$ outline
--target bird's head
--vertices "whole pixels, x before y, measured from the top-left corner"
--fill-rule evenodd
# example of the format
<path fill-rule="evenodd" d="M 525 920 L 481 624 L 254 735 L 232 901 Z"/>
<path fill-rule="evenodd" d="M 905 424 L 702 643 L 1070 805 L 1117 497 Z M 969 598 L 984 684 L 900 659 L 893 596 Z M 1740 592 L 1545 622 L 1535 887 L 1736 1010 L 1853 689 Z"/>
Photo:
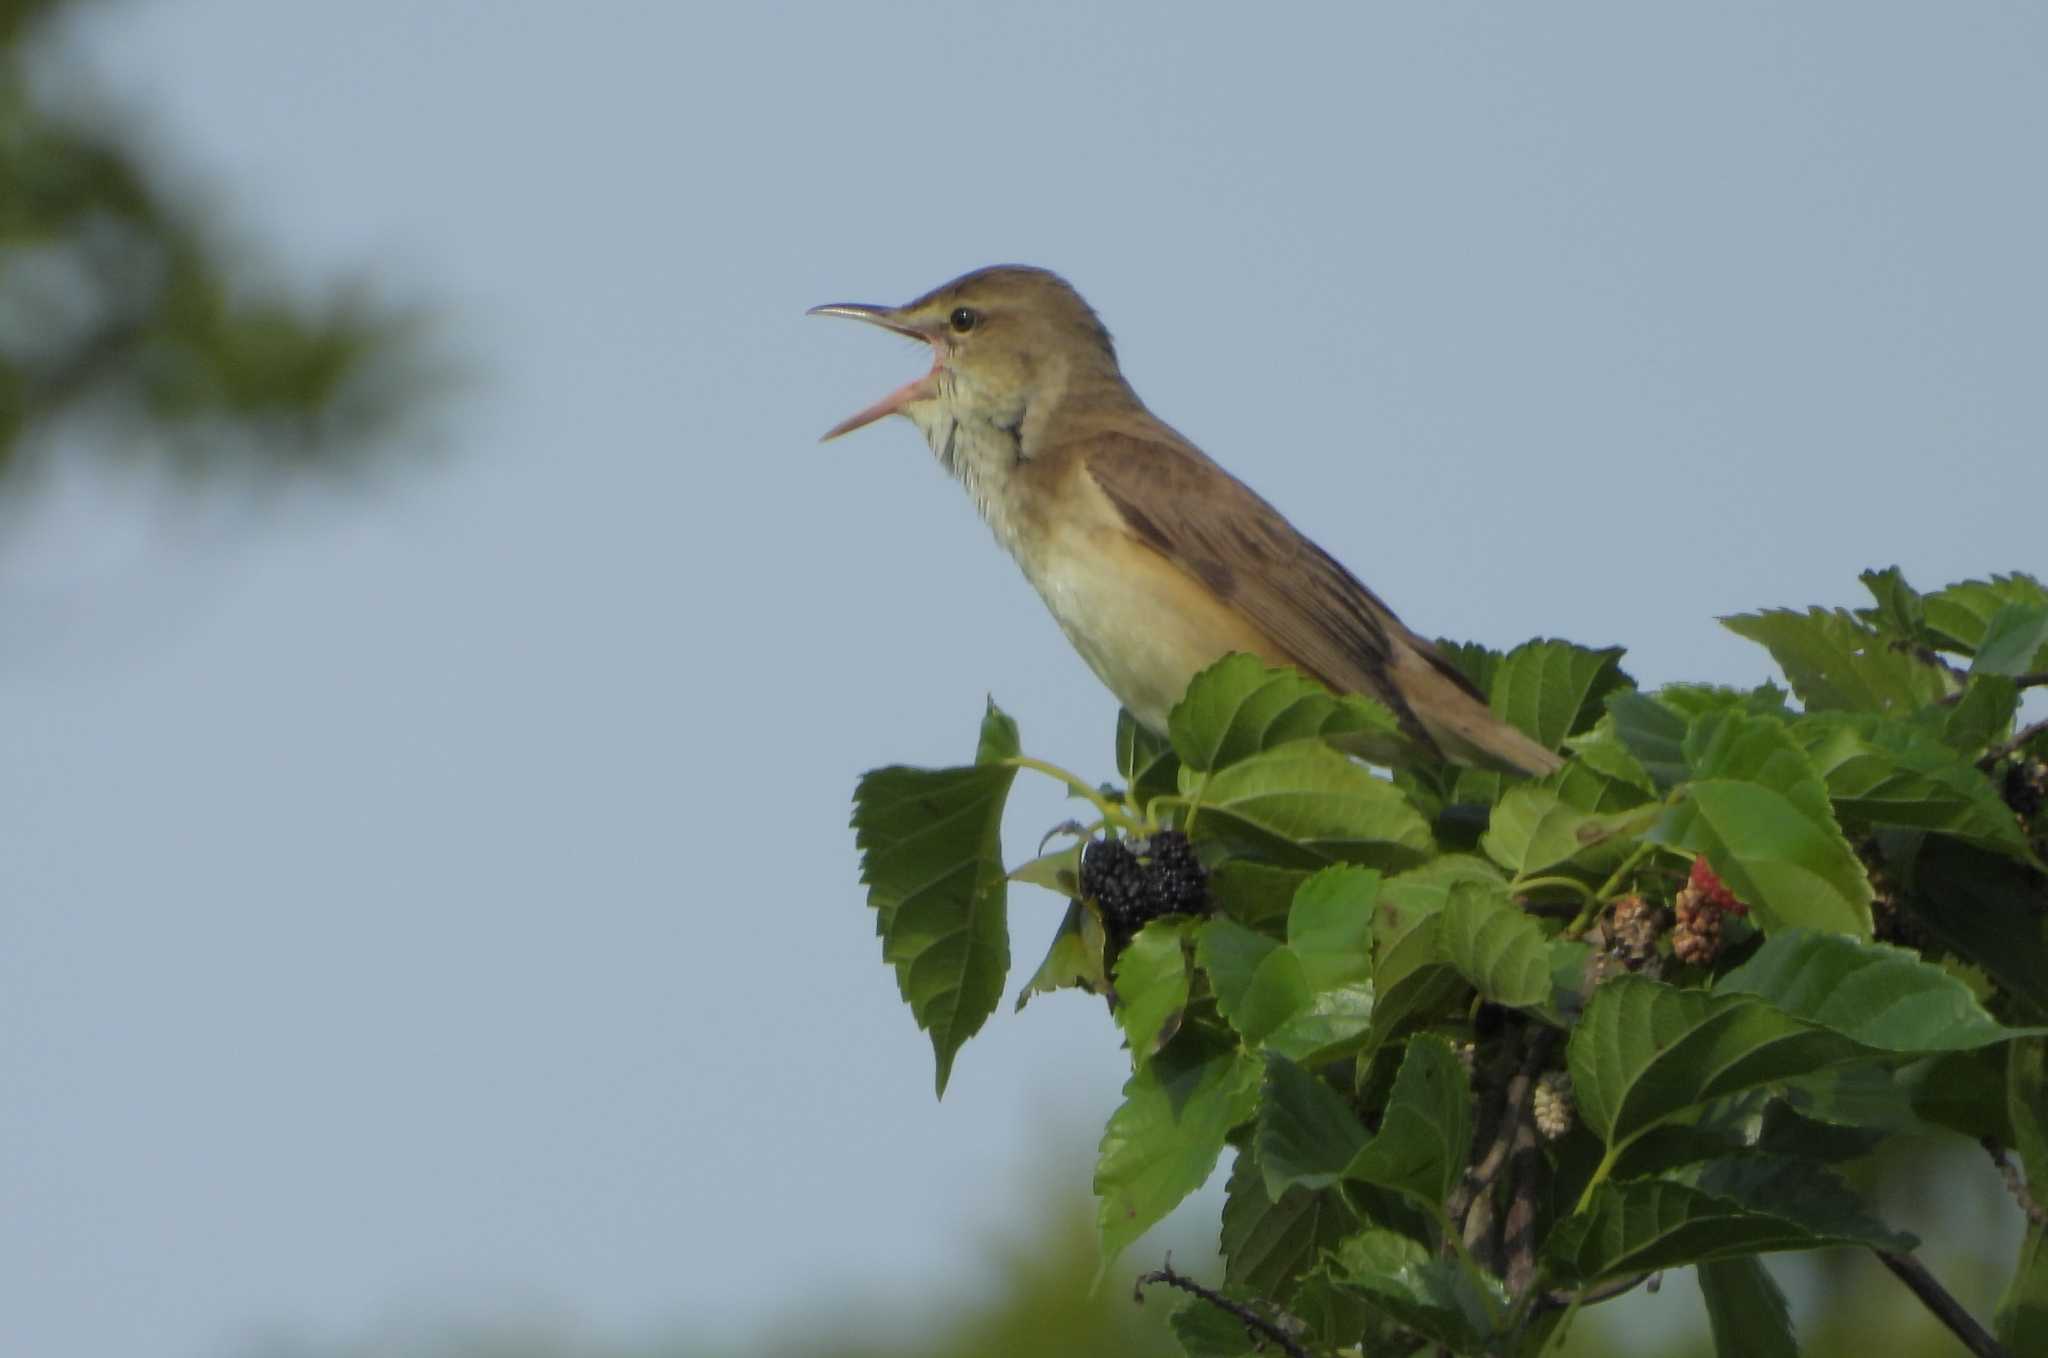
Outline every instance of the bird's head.
<path fill-rule="evenodd" d="M 892 414 L 905 414 L 926 430 L 949 421 L 972 421 L 1022 433 L 1026 416 L 1036 409 L 1042 416 L 1081 379 L 1121 380 L 1111 338 L 1091 308 L 1065 280 L 1047 270 L 1019 265 L 998 265 L 971 272 L 898 307 L 844 302 L 816 307 L 809 313 L 852 317 L 930 344 L 933 364 L 928 372 L 836 425 L 822 437 L 829 440 Z"/>

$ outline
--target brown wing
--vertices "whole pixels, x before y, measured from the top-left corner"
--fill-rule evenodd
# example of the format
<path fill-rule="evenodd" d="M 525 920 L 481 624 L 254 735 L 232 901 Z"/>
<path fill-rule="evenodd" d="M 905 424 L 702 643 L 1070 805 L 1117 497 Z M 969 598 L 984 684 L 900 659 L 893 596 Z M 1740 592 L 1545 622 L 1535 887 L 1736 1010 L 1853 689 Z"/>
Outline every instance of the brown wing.
<path fill-rule="evenodd" d="M 1416 652 L 1483 706 L 1485 699 L 1436 649 L 1404 627 L 1382 601 L 1264 500 L 1187 443 L 1173 436 L 1144 437 L 1121 432 L 1095 434 L 1077 451 L 1088 473 L 1144 541 L 1234 605 L 1287 652 L 1293 662 L 1338 692 L 1360 692 L 1384 702 L 1425 745 L 1433 745 L 1388 675 L 1398 648 Z"/>

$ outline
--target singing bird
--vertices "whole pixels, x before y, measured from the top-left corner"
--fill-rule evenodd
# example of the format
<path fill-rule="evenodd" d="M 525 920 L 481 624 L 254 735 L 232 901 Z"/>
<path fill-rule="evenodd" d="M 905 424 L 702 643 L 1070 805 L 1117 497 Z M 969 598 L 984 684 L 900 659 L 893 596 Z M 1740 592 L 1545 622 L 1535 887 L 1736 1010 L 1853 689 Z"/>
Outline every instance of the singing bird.
<path fill-rule="evenodd" d="M 901 306 L 842 303 L 814 307 L 810 314 L 852 317 L 931 345 L 931 370 L 827 431 L 827 441 L 896 413 L 910 418 L 1007 549 L 1086 663 L 1139 722 L 1159 733 L 1194 675 L 1229 652 L 1247 652 L 1303 671 L 1336 692 L 1369 695 L 1394 712 L 1401 734 L 1370 741 L 1354 752 L 1387 766 L 1433 758 L 1534 777 L 1561 766 L 1559 757 L 1495 715 L 1480 692 L 1430 642 L 1408 629 L 1375 594 L 1255 493 L 1147 409 L 1123 377 L 1109 332 L 1077 291 L 1052 271 L 1006 264 L 973 271 Z"/>

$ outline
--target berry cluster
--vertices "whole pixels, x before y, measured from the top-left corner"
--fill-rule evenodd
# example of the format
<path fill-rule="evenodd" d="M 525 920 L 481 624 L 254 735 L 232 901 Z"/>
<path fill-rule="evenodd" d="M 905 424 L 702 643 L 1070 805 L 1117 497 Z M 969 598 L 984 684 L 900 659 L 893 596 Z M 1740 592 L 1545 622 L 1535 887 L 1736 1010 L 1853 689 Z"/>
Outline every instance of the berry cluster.
<path fill-rule="evenodd" d="M 1206 874 L 1185 834 L 1175 831 L 1164 831 L 1145 839 L 1103 839 L 1090 842 L 1083 851 L 1080 880 L 1082 895 L 1096 902 L 1106 931 L 1113 939 L 1126 940 L 1148 921 L 1162 916 L 1205 913 L 1207 906 Z"/>
<path fill-rule="evenodd" d="M 1540 1078 L 1532 1094 L 1532 1118 L 1537 1129 L 1546 1139 L 1557 1140 L 1570 1132 L 1574 1120 L 1574 1107 L 1572 1099 L 1572 1083 L 1569 1074 L 1563 1071 L 1548 1071 Z"/>
<path fill-rule="evenodd" d="M 2022 821 L 2032 822 L 2048 802 L 2048 760 L 2021 758 L 2008 765 L 2004 778 L 2003 799 Z"/>
<path fill-rule="evenodd" d="M 1722 917 L 1727 914 L 1747 915 L 1748 907 L 1739 901 L 1702 858 L 1695 859 L 1687 885 L 1678 892 L 1673 902 L 1675 921 L 1672 937 L 1674 955 L 1682 962 L 1705 965 L 1718 955 L 1721 944 Z"/>
<path fill-rule="evenodd" d="M 1614 949 L 1632 964 L 1637 965 L 1647 961 L 1655 954 L 1657 941 L 1664 924 L 1663 911 L 1643 899 L 1639 894 L 1632 893 L 1615 902 L 1611 924 L 1608 930 Z"/>

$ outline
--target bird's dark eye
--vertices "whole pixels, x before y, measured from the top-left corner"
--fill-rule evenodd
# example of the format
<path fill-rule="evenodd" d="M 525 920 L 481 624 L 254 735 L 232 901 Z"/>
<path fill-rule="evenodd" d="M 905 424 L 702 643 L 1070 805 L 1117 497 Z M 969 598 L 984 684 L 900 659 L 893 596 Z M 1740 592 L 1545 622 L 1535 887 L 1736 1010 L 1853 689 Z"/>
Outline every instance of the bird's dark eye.
<path fill-rule="evenodd" d="M 949 320 L 952 329 L 955 333 L 964 334 L 974 329 L 980 319 L 979 313 L 970 307 L 958 307 L 951 314 Z"/>

